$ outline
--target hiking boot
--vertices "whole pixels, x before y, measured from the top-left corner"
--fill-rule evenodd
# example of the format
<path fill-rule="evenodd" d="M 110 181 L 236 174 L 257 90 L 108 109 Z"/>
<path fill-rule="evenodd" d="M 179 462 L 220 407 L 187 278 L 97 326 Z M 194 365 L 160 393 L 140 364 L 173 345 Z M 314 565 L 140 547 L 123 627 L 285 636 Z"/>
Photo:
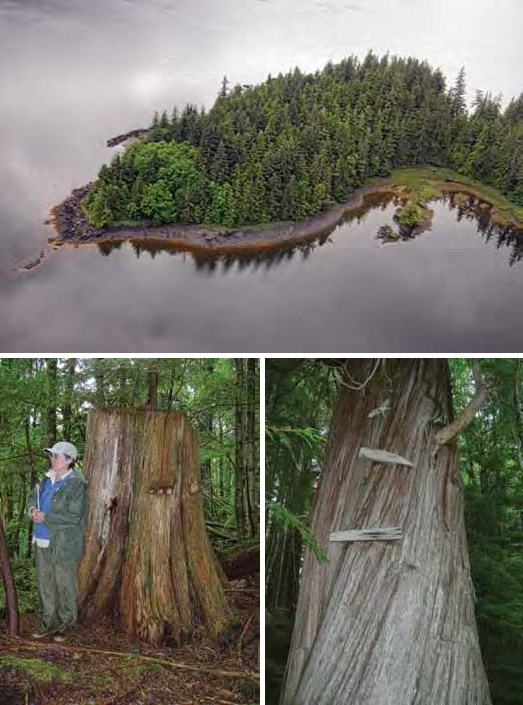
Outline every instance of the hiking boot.
<path fill-rule="evenodd" d="M 43 628 L 31 633 L 31 635 L 30 635 L 32 639 L 44 639 L 48 637 L 51 637 L 54 633 L 55 635 L 55 630 L 44 628 Z"/>
<path fill-rule="evenodd" d="M 61 625 L 55 630 L 54 635 L 54 641 L 59 643 L 67 641 L 72 631 L 72 624 L 67 625 Z"/>

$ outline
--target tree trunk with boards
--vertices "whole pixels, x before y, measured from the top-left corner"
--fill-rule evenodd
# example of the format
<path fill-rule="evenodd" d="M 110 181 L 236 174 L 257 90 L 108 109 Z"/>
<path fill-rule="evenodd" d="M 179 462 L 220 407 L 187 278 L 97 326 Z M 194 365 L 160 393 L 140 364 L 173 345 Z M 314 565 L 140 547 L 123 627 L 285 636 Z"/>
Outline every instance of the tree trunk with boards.
<path fill-rule="evenodd" d="M 168 640 L 178 644 L 189 638 L 196 628 L 203 627 L 213 636 L 218 636 L 228 623 L 230 615 L 222 584 L 222 576 L 206 531 L 199 482 L 198 437 L 182 413 L 108 408 L 91 411 L 89 415 L 84 470 L 89 483 L 89 506 L 85 555 L 79 566 L 79 609 L 84 620 L 95 620 L 104 616 L 117 616 L 129 637 L 158 645 Z"/>
<path fill-rule="evenodd" d="M 450 379 L 447 361 L 435 359 L 346 360 L 344 374 L 334 411 L 326 460 L 312 515 L 312 531 L 329 560 L 321 563 L 306 549 L 301 585 L 283 695 L 282 705 L 349 703 L 353 705 L 490 705 L 491 701 L 479 646 L 474 611 L 474 592 L 470 573 L 457 451 L 453 430 L 464 427 L 453 422 Z M 364 529 L 387 529 L 372 540 L 362 540 Z M 386 460 L 401 457 L 413 466 Z M 386 451 L 379 455 L 368 450 Z"/>

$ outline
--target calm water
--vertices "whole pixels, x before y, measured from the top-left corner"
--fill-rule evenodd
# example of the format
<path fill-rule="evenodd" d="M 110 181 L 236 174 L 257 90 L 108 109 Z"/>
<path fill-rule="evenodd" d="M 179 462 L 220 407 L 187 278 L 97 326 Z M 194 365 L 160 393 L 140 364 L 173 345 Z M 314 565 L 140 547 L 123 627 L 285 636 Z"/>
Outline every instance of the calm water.
<path fill-rule="evenodd" d="M 448 0 L 420 3 L 409 0 L 355 2 L 240 0 L 219 3 L 115 0 L 0 0 L 0 352 L 178 352 L 182 353 L 221 352 L 521 352 L 523 337 L 519 303 L 523 296 L 522 263 L 512 263 L 514 248 L 479 234 L 476 219 L 458 221 L 446 203 L 436 203 L 433 230 L 409 242 L 384 244 L 374 239 L 377 228 L 391 220 L 393 207 L 372 209 L 361 221 L 340 226 L 325 242 L 262 259 L 214 262 L 189 255 L 142 251 L 128 244 L 104 253 L 96 246 L 62 250 L 28 273 L 16 274 L 13 265 L 38 251 L 51 232 L 44 222 L 50 206 L 90 179 L 112 152 L 104 147 L 106 138 L 148 123 L 154 109 L 193 102 L 211 105 L 224 73 L 235 83 L 254 83 L 295 65 L 312 70 L 350 53 L 364 54 L 368 48 L 425 57 L 453 78 L 462 63 L 467 65 L 470 92 L 479 87 L 510 96 L 520 92 L 519 71 L 523 57 L 517 32 L 523 18 L 518 0 L 494 4 L 486 0 L 454 8 Z"/>

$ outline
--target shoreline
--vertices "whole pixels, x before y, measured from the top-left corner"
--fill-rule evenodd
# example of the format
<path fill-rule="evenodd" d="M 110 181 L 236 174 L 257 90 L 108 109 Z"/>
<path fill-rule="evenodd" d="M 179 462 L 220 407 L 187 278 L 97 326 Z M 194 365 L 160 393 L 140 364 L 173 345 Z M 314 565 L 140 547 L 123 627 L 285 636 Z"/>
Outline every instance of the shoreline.
<path fill-rule="evenodd" d="M 220 254 L 242 252 L 251 249 L 271 249 L 290 244 L 296 244 L 314 239 L 334 229 L 348 214 L 364 206 L 366 197 L 381 194 L 399 198 L 406 198 L 405 190 L 392 185 L 390 177 L 385 177 L 357 189 L 349 200 L 341 204 L 337 204 L 319 213 L 296 222 L 271 223 L 233 228 L 215 225 L 173 224 L 154 226 L 143 225 L 100 228 L 90 226 L 80 208 L 82 201 L 87 195 L 93 183 L 75 190 L 63 203 L 53 209 L 50 221 L 58 234 L 48 241 L 54 248 L 68 245 L 116 243 L 126 241 L 152 242 L 182 250 Z"/>
<path fill-rule="evenodd" d="M 415 195 L 408 186 L 401 185 L 401 171 L 395 175 L 379 178 L 355 190 L 350 199 L 307 218 L 293 222 L 271 223 L 233 228 L 215 225 L 175 224 L 156 226 L 142 225 L 99 228 L 89 225 L 80 205 L 92 187 L 93 182 L 74 190 L 66 200 L 52 209 L 49 223 L 55 228 L 56 236 L 49 238 L 48 244 L 56 249 L 68 245 L 121 243 L 126 242 L 149 242 L 182 251 L 200 252 L 212 255 L 230 254 L 273 249 L 308 242 L 330 233 L 349 216 L 366 205 L 366 201 L 374 196 L 389 197 L 405 203 Z M 436 189 L 439 195 L 428 199 L 424 205 L 427 210 L 429 201 L 448 193 L 462 193 L 478 199 L 487 205 L 494 223 L 508 227 L 523 228 L 523 223 L 515 217 L 511 218 L 499 213 L 487 194 L 483 194 L 477 185 L 435 174 L 423 177 L 419 178 Z"/>

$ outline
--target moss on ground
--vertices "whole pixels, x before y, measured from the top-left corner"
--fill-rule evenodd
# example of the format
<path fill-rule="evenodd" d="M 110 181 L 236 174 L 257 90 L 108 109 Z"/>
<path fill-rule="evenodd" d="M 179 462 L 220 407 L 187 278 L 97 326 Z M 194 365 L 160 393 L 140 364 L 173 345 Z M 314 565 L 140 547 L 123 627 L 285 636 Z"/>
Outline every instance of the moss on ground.
<path fill-rule="evenodd" d="M 72 679 L 72 674 L 47 661 L 37 658 L 22 657 L 10 654 L 0 655 L 0 672 L 6 670 L 11 669 L 15 670 L 30 682 L 36 682 L 40 684 L 47 684 L 58 681 L 63 682 L 70 682 Z"/>

